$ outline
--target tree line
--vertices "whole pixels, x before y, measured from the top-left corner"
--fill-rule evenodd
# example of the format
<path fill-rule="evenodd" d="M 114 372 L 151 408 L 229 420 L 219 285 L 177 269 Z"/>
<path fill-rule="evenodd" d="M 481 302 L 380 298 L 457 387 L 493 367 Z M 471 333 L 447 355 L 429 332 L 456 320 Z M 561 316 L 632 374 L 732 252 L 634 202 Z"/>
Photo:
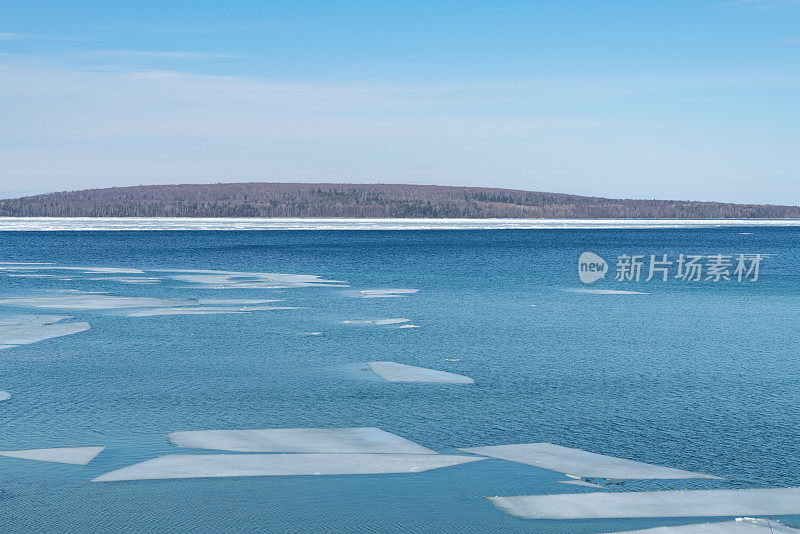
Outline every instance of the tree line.
<path fill-rule="evenodd" d="M 300 184 L 278 183 L 233 183 L 229 184 L 153 185 L 72 191 L 0 200 L 0 216 L 25 217 L 204 217 L 271 218 L 294 217 L 324 218 L 331 217 L 364 218 L 645 218 L 661 219 L 684 218 L 800 218 L 800 207 L 792 206 L 718 203 L 712 202 L 618 199 L 492 188 L 380 184 Z"/>

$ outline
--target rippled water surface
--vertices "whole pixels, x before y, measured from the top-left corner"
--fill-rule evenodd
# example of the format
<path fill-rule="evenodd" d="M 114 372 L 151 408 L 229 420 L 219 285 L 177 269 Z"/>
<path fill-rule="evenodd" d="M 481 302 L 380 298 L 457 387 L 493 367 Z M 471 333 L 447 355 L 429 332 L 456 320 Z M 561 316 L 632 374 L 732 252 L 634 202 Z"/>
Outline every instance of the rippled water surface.
<path fill-rule="evenodd" d="M 483 496 L 592 491 L 555 483 L 562 474 L 494 459 L 416 474 L 236 478 L 89 483 L 94 476 L 163 454 L 187 451 L 168 444 L 164 434 L 175 430 L 377 426 L 443 453 L 458 447 L 544 441 L 657 464 L 726 477 L 726 481 L 627 481 L 617 489 L 728 488 L 797 486 L 800 467 L 800 305 L 800 230 L 793 227 L 720 228 L 371 231 L 292 231 L 0 232 L 0 262 L 54 262 L 62 266 L 137 268 L 142 275 L 0 270 L 0 297 L 100 292 L 116 296 L 197 299 L 283 299 L 275 305 L 300 308 L 227 314 L 128 317 L 116 310 L 58 310 L 2 305 L 0 315 L 59 314 L 90 323 L 91 330 L 0 351 L 0 388 L 13 396 L 0 404 L 0 450 L 105 444 L 106 450 L 85 467 L 0 457 L 0 532 L 216 531 L 313 532 L 605 532 L 687 522 L 691 519 L 545 521 L 516 519 L 494 508 Z M 596 252 L 613 266 L 620 254 L 765 254 L 758 282 L 599 281 L 591 288 L 638 291 L 645 294 L 593 294 L 578 292 L 577 258 L 584 251 Z M 163 269 L 206 269 L 236 272 L 315 275 L 345 284 L 273 288 L 245 286 L 259 279 L 242 273 L 224 290 L 173 278 Z M 474 378 L 475 384 L 410 384 L 381 382 L 362 363 L 385 360 L 453 372 Z M 388 298 L 359 298 L 361 290 L 419 289 Z M 422 328 L 399 328 L 400 324 L 354 324 L 388 318 L 405 318 Z M 130 276 L 156 279 L 142 284 L 116 279 Z M 783 517 L 791 525 L 800 526 L 798 517 Z"/>

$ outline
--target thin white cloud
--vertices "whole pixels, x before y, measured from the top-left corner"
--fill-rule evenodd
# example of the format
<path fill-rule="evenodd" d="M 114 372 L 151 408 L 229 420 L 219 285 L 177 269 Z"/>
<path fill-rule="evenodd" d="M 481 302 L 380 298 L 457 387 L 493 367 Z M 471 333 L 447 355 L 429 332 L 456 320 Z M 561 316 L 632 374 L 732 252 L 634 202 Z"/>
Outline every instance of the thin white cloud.
<path fill-rule="evenodd" d="M 133 58 L 152 59 L 218 59 L 242 57 L 235 54 L 211 52 L 194 52 L 172 51 L 121 50 L 95 50 L 93 51 L 86 51 L 75 55 L 85 57 Z"/>
<path fill-rule="evenodd" d="M 28 40 L 45 40 L 68 41 L 88 41 L 90 40 L 84 37 L 60 36 L 29 34 L 11 33 L 6 33 L 0 32 L 0 40 L 19 40 L 23 39 Z"/>
<path fill-rule="evenodd" d="M 588 77 L 581 79 L 550 79 L 515 82 L 428 84 L 312 83 L 244 77 L 203 75 L 177 71 L 87 67 L 0 55 L 0 99 L 6 107 L 0 132 L 0 158 L 4 163 L 4 174 L 33 189 L 54 190 L 135 183 L 201 182 L 234 180 L 323 181 L 382 181 L 503 186 L 629 197 L 632 190 L 654 197 L 717 198 L 722 200 L 773 201 L 786 195 L 777 188 L 773 199 L 768 186 L 771 174 L 800 172 L 792 152 L 797 138 L 787 126 L 780 132 L 773 121 L 766 131 L 760 114 L 756 123 L 729 128 L 716 126 L 717 116 L 730 117 L 736 111 L 715 101 L 722 92 L 800 83 L 781 72 L 757 72 Z M 761 197 L 746 196 L 746 179 L 759 175 Z M 778 118 L 790 123 L 790 114 Z M 685 101 L 687 110 L 675 105 Z"/>

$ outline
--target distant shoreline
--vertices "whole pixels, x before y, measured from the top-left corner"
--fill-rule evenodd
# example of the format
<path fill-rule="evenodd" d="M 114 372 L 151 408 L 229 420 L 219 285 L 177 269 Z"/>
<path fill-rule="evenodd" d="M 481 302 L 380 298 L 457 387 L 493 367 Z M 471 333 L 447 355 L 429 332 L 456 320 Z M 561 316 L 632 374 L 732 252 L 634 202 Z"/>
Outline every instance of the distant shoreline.
<path fill-rule="evenodd" d="M 293 218 L 334 219 L 443 219 L 452 220 L 475 219 L 509 219 L 588 220 L 592 219 L 639 220 L 800 219 L 800 207 L 788 205 L 748 204 L 679 200 L 616 199 L 537 191 L 528 191 L 497 188 L 399 184 L 295 183 L 253 182 L 241 183 L 154 185 L 71 191 L 0 200 L 0 217 L 146 217 L 278 219 Z"/>
<path fill-rule="evenodd" d="M 464 219 L 380 218 L 231 218 L 107 217 L 0 217 L 0 231 L 206 231 L 269 230 L 276 231 L 299 230 L 311 231 L 318 230 L 543 230 L 575 229 L 647 229 L 800 227 L 800 219 L 516 219 Z"/>

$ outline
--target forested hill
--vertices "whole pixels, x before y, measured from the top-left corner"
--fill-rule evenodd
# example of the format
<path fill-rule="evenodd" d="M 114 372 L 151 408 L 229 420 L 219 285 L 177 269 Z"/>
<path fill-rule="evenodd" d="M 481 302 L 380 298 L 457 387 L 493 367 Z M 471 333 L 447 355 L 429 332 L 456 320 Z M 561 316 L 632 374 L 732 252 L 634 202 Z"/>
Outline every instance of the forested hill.
<path fill-rule="evenodd" d="M 800 218 L 800 207 L 794 206 L 733 204 L 705 202 L 653 200 L 626 200 L 493 188 L 374 184 L 236 183 L 224 184 L 138 186 L 63 192 L 12 199 L 0 200 L 0 216 L 97 217 L 307 217 L 390 218 Z"/>

